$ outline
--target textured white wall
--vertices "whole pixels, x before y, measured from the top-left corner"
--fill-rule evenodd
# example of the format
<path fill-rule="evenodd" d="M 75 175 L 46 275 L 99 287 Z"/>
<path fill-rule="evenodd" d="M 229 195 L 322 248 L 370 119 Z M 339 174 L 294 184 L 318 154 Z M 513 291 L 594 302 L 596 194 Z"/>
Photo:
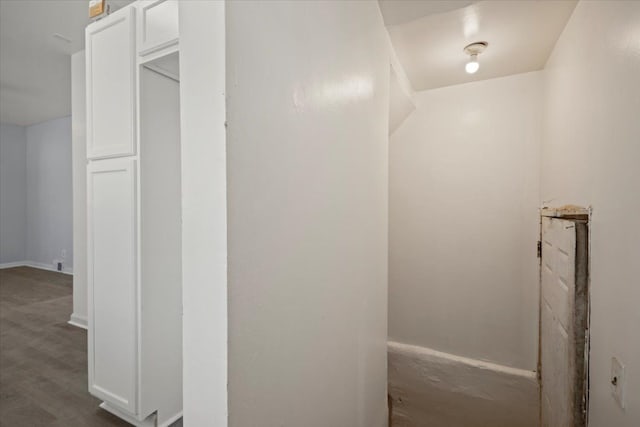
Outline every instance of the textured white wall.
<path fill-rule="evenodd" d="M 537 351 L 538 273 L 535 249 L 538 238 L 539 177 L 539 156 L 541 132 L 542 82 L 541 73 L 535 72 L 421 92 L 415 96 L 417 109 L 392 136 L 390 146 L 390 180 L 389 335 L 391 340 L 531 371 L 536 369 Z"/>
<path fill-rule="evenodd" d="M 71 117 L 65 117 L 26 127 L 27 153 L 27 230 L 26 258 L 31 262 L 53 268 L 53 260 L 62 259 L 62 251 L 66 251 L 64 269 L 68 271 L 73 269 L 73 237 L 72 202 Z"/>
<path fill-rule="evenodd" d="M 231 426 L 317 426 L 380 427 L 386 425 L 387 247 L 387 180 L 389 55 L 384 27 L 376 2 L 353 1 L 283 2 L 227 2 L 227 38 L 229 270 L 229 412 Z"/>
<path fill-rule="evenodd" d="M 554 206 L 569 203 L 593 207 L 591 238 L 591 304 L 590 425 L 595 427 L 606 426 L 629 427 L 640 425 L 640 341 L 637 336 L 640 325 L 640 288 L 638 282 L 640 275 L 640 224 L 637 218 L 640 205 L 640 3 L 632 1 L 580 1 L 555 48 L 546 68 L 544 139 L 542 154 L 542 198 Z M 611 356 L 617 356 L 626 366 L 626 410 L 617 407 L 610 390 Z"/>
<path fill-rule="evenodd" d="M 7 124 L 0 124 L 0 264 L 25 261 L 26 257 L 27 201 L 26 134 L 23 126 Z"/>

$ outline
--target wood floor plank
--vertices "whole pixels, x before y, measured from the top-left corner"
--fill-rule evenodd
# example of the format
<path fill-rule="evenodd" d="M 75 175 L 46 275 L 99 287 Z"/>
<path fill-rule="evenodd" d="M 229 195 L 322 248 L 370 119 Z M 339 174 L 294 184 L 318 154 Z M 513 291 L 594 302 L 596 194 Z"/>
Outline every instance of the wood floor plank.
<path fill-rule="evenodd" d="M 0 426 L 15 427 L 35 427 L 39 426 L 92 427 L 129 426 L 126 422 L 98 408 L 100 401 L 88 394 L 87 375 L 87 338 L 85 330 L 67 324 L 72 310 L 72 276 L 25 267 L 0 269 Z"/>

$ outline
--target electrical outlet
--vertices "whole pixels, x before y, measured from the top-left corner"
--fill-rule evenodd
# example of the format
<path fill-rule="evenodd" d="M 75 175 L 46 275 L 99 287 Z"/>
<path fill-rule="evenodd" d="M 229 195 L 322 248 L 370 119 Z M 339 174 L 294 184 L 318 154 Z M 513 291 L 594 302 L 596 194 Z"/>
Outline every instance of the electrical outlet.
<path fill-rule="evenodd" d="M 624 366 L 616 357 L 612 357 L 611 374 L 611 387 L 612 393 L 614 398 L 621 408 L 625 408 L 624 401 L 624 384 L 625 380 L 624 373 Z"/>

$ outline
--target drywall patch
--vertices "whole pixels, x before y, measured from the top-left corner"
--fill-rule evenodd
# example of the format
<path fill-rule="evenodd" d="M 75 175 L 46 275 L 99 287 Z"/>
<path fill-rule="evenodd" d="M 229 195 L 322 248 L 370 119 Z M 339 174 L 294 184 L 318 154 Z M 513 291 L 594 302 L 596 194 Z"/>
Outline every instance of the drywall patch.
<path fill-rule="evenodd" d="M 489 426 L 496 427 L 537 427 L 539 417 L 538 384 L 535 372 L 526 371 L 444 353 L 422 347 L 393 342 L 388 342 L 388 372 L 392 411 L 392 427 L 424 426 L 473 427 Z"/>

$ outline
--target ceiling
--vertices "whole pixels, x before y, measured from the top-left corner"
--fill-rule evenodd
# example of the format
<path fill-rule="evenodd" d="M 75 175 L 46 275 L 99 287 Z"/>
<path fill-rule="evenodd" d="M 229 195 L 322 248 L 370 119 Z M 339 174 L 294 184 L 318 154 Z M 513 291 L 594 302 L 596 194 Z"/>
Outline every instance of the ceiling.
<path fill-rule="evenodd" d="M 424 0 L 379 0 L 380 8 L 386 26 L 402 24 L 424 16 L 440 13 L 462 8 L 474 3 L 474 1 L 464 0 L 438 0 L 434 1 Z"/>
<path fill-rule="evenodd" d="M 414 89 L 422 90 L 542 69 L 555 43 L 578 0 L 491 0 L 479 1 L 457 0 L 379 0 L 381 10 L 397 54 Z M 69 115 L 71 110 L 69 55 L 84 48 L 84 28 L 89 21 L 87 17 L 88 1 L 76 0 L 0 0 L 0 122 L 27 125 Z M 461 51 L 466 44 L 481 40 L 489 42 L 489 47 L 480 57 L 480 70 L 474 75 L 465 74 L 463 66 L 468 57 Z M 109 0 L 113 10 L 127 4 L 132 0 Z"/>
<path fill-rule="evenodd" d="M 480 1 L 396 0 L 379 0 L 381 10 L 398 58 L 405 70 L 414 90 L 424 90 L 542 69 L 578 0 L 490 0 Z M 489 47 L 479 56 L 480 70 L 475 74 L 468 74 L 463 70 L 468 57 L 462 50 L 468 44 L 477 41 L 488 41 Z"/>
<path fill-rule="evenodd" d="M 28 125 L 69 115 L 71 111 L 70 74 L 70 55 L 84 48 L 84 27 L 89 23 L 88 14 L 88 1 L 76 0 L 0 0 L 0 122 L 23 125 Z M 110 1 L 113 10 L 131 1 Z M 62 38 L 53 35 L 58 33 Z"/>

